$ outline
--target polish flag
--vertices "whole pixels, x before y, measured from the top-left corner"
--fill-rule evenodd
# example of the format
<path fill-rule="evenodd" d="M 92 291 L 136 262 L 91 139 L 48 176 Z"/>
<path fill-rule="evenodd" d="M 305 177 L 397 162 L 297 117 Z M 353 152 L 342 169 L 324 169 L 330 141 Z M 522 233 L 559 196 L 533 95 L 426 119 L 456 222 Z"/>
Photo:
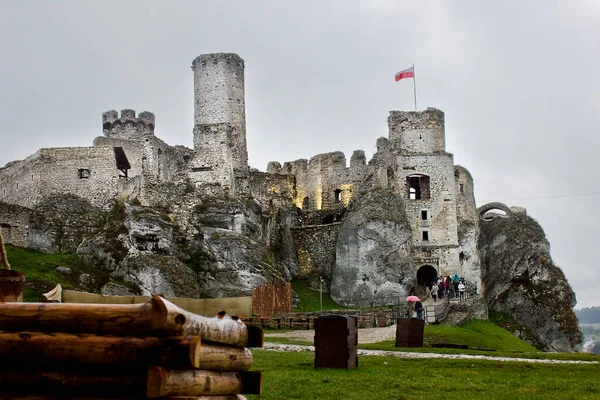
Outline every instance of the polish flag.
<path fill-rule="evenodd" d="M 402 79 L 407 78 L 414 78 L 414 66 L 412 66 L 409 68 L 396 73 L 395 76 L 395 80 L 396 82 Z"/>

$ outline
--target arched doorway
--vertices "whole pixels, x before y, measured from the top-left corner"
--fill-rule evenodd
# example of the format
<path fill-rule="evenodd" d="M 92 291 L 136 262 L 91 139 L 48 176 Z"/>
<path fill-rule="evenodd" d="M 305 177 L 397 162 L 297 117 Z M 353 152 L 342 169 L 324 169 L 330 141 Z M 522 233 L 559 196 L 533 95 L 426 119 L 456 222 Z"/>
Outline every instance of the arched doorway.
<path fill-rule="evenodd" d="M 419 268 L 417 272 L 417 281 L 419 286 L 421 287 L 425 286 L 429 287 L 433 281 L 437 276 L 437 269 L 430 265 L 424 265 Z"/>

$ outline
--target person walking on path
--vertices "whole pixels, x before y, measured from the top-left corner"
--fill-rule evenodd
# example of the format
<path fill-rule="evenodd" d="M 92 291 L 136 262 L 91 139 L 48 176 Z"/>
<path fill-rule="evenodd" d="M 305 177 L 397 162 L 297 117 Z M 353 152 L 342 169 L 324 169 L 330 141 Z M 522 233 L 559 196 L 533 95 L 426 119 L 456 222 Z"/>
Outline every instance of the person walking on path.
<path fill-rule="evenodd" d="M 414 307 L 416 314 L 417 318 L 419 319 L 423 319 L 423 315 L 422 314 L 423 310 L 423 306 L 421 302 L 420 301 L 416 301 Z"/>
<path fill-rule="evenodd" d="M 434 300 L 434 302 L 437 302 L 437 298 L 439 289 L 439 286 L 435 282 L 432 286 L 431 290 L 431 294 Z"/>
<path fill-rule="evenodd" d="M 459 297 L 460 301 L 463 301 L 465 298 L 465 290 L 466 288 L 464 283 L 462 282 L 464 281 L 460 281 L 458 285 Z"/>

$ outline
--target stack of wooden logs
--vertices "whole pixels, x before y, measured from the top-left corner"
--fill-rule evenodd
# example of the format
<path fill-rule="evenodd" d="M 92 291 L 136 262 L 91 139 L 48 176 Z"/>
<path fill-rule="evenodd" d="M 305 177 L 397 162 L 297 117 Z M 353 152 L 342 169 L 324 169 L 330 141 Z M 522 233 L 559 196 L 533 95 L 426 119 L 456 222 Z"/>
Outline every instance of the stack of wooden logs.
<path fill-rule="evenodd" d="M 159 296 L 153 296 L 148 303 L 127 305 L 38 303 L 0 303 L 0 399 L 129 399 L 162 398 L 221 400 L 245 399 L 241 394 L 262 394 L 261 372 L 249 370 L 253 361 L 252 353 L 245 347 L 262 347 L 264 334 L 259 327 L 248 327 L 240 320 L 222 313 L 217 318 L 208 318 L 187 312 Z"/>

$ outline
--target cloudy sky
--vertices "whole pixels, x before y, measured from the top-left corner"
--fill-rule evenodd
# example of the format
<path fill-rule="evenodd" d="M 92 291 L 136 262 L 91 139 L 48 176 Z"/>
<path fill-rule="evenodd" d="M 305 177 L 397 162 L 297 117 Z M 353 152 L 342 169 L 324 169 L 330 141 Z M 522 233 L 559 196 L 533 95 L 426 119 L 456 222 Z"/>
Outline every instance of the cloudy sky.
<path fill-rule="evenodd" d="M 386 135 L 388 110 L 413 110 L 412 80 L 394 81 L 394 73 L 415 64 L 418 108 L 435 107 L 445 111 L 447 150 L 455 155 L 455 162 L 468 168 L 474 177 L 478 205 L 493 201 L 522 206 L 543 226 L 552 246 L 552 258 L 563 270 L 577 294 L 578 307 L 600 305 L 600 271 L 596 249 L 600 247 L 600 227 L 594 204 L 600 200 L 599 158 L 600 94 L 600 2 L 595 0 L 483 1 L 479 0 L 261 1 L 84 1 L 0 0 L 0 165 L 26 157 L 42 147 L 87 146 L 102 133 L 101 114 L 106 110 L 129 108 L 156 113 L 156 134 L 168 143 L 192 147 L 193 95 L 192 60 L 201 53 L 236 52 L 246 61 L 247 136 L 250 165 L 264 171 L 269 160 L 288 161 L 341 149 L 349 158 L 353 150 L 362 149 L 372 156 L 377 138 Z"/>

